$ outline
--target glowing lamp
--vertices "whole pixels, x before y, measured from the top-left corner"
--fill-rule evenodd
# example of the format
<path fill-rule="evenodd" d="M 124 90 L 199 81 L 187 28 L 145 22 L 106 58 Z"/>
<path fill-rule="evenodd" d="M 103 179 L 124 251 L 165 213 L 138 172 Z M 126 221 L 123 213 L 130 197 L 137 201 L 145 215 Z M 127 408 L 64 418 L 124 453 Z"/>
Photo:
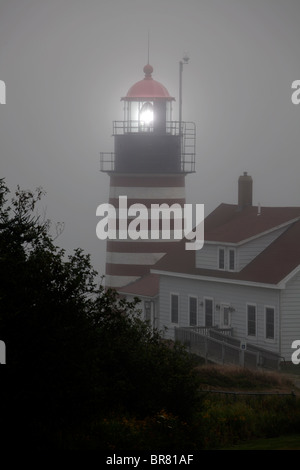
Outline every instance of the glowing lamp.
<path fill-rule="evenodd" d="M 140 120 L 139 118 L 141 125 L 143 125 L 150 126 L 153 122 L 154 114 L 153 109 L 153 105 L 149 102 L 147 102 L 143 104 L 141 109 L 140 112 Z"/>

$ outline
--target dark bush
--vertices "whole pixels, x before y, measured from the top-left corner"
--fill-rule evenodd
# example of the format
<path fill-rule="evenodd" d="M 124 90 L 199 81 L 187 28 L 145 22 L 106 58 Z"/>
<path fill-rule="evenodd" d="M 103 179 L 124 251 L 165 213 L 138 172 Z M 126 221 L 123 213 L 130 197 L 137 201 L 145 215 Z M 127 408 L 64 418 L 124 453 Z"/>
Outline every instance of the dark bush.
<path fill-rule="evenodd" d="M 67 258 L 65 252 L 55 246 L 53 238 L 50 234 L 50 223 L 35 214 L 43 192 L 39 189 L 34 192 L 19 190 L 8 204 L 9 190 L 1 179 L 0 190 L 0 339 L 6 343 L 7 355 L 7 365 L 1 369 L 4 377 L 1 384 L 0 409 L 2 420 L 7 416 L 6 438 L 16 447 L 51 448 L 71 446 L 78 441 L 78 436 L 90 431 L 92 422 L 96 419 L 115 412 L 123 413 L 129 411 L 138 416 L 156 413 L 163 408 L 177 416 L 185 417 L 191 414 L 197 395 L 196 391 L 197 377 L 193 372 L 194 362 L 181 347 L 164 342 L 160 333 L 153 330 L 139 318 L 137 311 L 137 301 L 130 303 L 118 297 L 116 292 L 96 286 L 96 273 L 91 266 L 89 257 L 79 249 Z"/>

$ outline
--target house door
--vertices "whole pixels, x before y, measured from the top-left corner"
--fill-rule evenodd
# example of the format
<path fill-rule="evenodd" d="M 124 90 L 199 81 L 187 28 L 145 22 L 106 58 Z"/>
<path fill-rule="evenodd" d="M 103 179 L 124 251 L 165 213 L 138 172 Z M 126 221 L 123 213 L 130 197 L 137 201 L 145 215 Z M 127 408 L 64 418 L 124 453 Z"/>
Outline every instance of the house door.
<path fill-rule="evenodd" d="M 231 326 L 231 316 L 230 309 L 228 304 L 221 304 L 220 309 L 220 325 L 222 328 L 226 328 Z"/>
<path fill-rule="evenodd" d="M 205 320 L 205 326 L 208 327 L 212 327 L 213 325 L 213 300 L 211 299 L 206 299 L 204 300 Z"/>

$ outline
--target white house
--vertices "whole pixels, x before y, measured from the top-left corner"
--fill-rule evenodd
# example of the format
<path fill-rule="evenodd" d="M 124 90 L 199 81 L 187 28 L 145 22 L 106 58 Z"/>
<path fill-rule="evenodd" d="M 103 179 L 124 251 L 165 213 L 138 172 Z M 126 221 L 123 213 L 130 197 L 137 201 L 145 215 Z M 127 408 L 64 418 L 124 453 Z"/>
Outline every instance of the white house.
<path fill-rule="evenodd" d="M 287 361 L 291 360 L 293 340 L 300 340 L 300 207 L 256 207 L 252 205 L 252 178 L 245 173 L 239 180 L 238 204 L 220 204 L 205 220 L 205 245 L 200 251 L 185 251 L 185 240 L 172 244 L 167 254 L 160 260 L 146 277 L 123 288 L 121 292 L 130 296 L 136 295 L 142 299 L 147 316 L 160 329 L 166 328 L 166 337 L 174 338 L 174 328 L 196 326 L 231 328 L 233 337 L 276 353 Z"/>

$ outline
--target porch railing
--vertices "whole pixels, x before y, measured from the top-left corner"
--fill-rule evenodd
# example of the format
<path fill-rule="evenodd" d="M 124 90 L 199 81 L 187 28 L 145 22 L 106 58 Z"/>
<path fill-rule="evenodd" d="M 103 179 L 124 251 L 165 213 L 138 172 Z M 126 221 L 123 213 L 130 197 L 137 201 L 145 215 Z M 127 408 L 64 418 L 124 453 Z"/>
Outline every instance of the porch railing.
<path fill-rule="evenodd" d="M 232 329 L 223 329 L 200 327 L 175 327 L 175 340 L 185 344 L 189 351 L 204 358 L 207 363 L 209 361 L 220 364 L 231 364 L 243 366 L 249 368 L 265 368 L 275 370 L 279 369 L 281 360 L 280 356 L 272 352 L 251 344 L 242 342 L 237 338 L 232 337 Z"/>

